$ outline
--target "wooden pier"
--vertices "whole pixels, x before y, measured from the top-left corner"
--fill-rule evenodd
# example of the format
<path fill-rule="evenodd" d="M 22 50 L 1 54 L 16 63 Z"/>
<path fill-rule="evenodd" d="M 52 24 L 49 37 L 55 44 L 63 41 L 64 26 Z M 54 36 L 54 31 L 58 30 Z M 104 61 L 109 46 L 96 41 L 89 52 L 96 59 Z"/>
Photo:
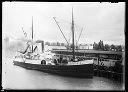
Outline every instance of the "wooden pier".
<path fill-rule="evenodd" d="M 97 63 L 95 63 L 95 60 L 93 65 L 94 69 L 94 76 L 104 77 L 114 80 L 123 81 L 124 77 L 123 79 L 124 73 L 124 59 L 123 61 L 124 57 L 124 52 L 107 51 L 102 51 L 92 50 L 75 50 L 75 55 L 78 56 L 85 56 L 95 58 Z M 72 54 L 72 50 L 61 49 L 57 50 L 59 49 L 55 49 L 51 51 L 54 52 L 58 54 L 66 55 L 70 55 Z M 103 62 L 103 59 L 107 60 Z M 114 61 L 114 65 L 112 64 Z M 108 64 L 105 63 L 107 62 Z"/>

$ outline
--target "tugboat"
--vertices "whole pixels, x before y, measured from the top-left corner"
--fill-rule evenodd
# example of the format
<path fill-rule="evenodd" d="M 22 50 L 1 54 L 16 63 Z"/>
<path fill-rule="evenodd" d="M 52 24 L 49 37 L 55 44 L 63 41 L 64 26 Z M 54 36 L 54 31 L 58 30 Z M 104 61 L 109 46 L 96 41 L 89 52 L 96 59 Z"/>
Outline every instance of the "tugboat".
<path fill-rule="evenodd" d="M 93 59 L 91 59 L 84 57 L 84 59 L 81 59 L 77 56 L 75 56 L 75 52 L 74 39 L 74 27 L 73 12 L 73 8 L 72 11 L 72 46 L 72 55 L 59 55 L 50 51 L 48 51 L 44 50 L 44 41 L 39 41 L 39 40 L 34 42 L 33 39 L 33 18 L 32 21 L 32 41 L 30 41 L 27 43 L 27 47 L 25 51 L 24 52 L 20 52 L 20 55 L 14 57 L 16 58 L 13 61 L 14 65 L 20 66 L 25 68 L 30 69 L 38 70 L 43 72 L 55 74 L 63 76 L 75 77 L 82 78 L 93 78 Z M 39 50 L 41 51 L 37 53 L 37 51 L 39 48 L 40 46 L 42 50 Z"/>

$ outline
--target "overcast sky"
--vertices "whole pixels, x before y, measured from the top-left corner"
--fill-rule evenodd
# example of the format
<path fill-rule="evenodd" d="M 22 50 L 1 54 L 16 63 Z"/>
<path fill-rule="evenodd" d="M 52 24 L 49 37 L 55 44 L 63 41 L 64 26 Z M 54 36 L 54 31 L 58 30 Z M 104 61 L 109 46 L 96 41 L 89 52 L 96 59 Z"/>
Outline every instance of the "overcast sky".
<path fill-rule="evenodd" d="M 125 39 L 124 34 L 124 30 L 125 10 L 125 3 L 98 3 L 80 2 L 82 3 L 74 2 L 62 2 L 64 3 L 56 2 L 28 2 L 4 2 L 2 5 L 2 33 L 3 37 L 8 36 L 12 37 L 13 38 L 19 38 L 24 37 L 23 31 L 22 30 L 22 26 L 24 30 L 28 35 L 29 40 L 30 38 L 32 20 L 32 16 L 33 16 L 34 28 L 34 40 L 41 39 L 45 41 L 53 42 L 51 41 L 57 42 L 57 41 L 66 43 L 66 42 L 61 33 L 58 27 L 53 19 L 53 17 L 55 17 L 67 39 L 68 41 L 71 37 L 71 23 L 72 5 L 73 7 L 74 18 L 75 26 L 75 31 L 76 39 L 77 41 L 82 27 L 83 29 L 82 34 L 80 40 L 79 38 L 79 43 L 89 43 L 100 42 L 98 41 L 103 39 L 104 43 L 113 44 L 123 44 L 124 46 Z"/>

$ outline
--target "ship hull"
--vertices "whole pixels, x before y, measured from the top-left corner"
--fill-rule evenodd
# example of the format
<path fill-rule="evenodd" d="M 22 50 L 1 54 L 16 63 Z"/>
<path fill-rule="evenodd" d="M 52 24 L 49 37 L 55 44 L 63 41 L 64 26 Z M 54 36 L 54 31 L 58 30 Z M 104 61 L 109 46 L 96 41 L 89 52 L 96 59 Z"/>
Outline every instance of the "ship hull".
<path fill-rule="evenodd" d="M 43 72 L 55 74 L 63 76 L 75 77 L 84 78 L 93 78 L 93 64 L 89 64 L 77 65 L 48 65 L 34 64 L 21 62 L 17 61 L 13 61 L 14 65 L 20 66 L 28 69 L 38 70 Z"/>

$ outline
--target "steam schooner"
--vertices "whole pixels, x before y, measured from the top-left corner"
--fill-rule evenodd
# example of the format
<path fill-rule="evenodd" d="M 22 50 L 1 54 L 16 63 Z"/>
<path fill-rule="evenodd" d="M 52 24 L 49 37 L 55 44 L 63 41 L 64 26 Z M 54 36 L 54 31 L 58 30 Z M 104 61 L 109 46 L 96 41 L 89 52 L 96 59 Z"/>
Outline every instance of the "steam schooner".
<path fill-rule="evenodd" d="M 65 76 L 87 78 L 93 78 L 93 59 L 91 59 L 84 57 L 84 59 L 81 59 L 77 56 L 75 56 L 75 52 L 74 39 L 74 28 L 73 11 L 73 7 L 72 10 L 72 46 L 73 44 L 72 51 L 72 55 L 68 56 L 69 55 L 61 55 L 54 53 L 50 51 L 45 51 L 44 48 L 44 41 L 42 41 L 38 40 L 34 42 L 33 39 L 33 18 L 32 21 L 32 41 L 28 41 L 27 44 L 27 48 L 17 56 L 15 56 L 15 59 L 13 61 L 14 65 L 20 66 L 25 68 L 30 69 L 38 70 L 43 72 L 55 74 Z M 36 52 L 38 47 L 40 47 L 40 54 L 38 51 L 38 53 Z"/>

